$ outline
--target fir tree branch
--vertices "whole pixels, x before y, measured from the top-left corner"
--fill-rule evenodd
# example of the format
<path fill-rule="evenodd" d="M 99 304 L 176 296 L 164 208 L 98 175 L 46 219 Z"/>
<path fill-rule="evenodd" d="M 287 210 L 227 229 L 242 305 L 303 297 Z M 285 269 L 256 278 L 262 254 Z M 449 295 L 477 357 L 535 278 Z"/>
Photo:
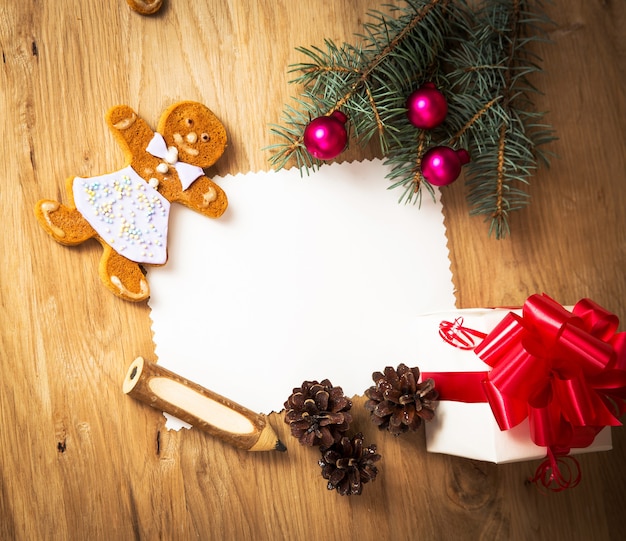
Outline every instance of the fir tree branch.
<path fill-rule="evenodd" d="M 316 169 L 321 163 L 309 154 L 303 144 L 304 129 L 312 119 L 342 110 L 348 117 L 354 139 L 364 145 L 377 135 L 386 165 L 390 166 L 389 189 L 403 189 L 399 201 L 420 203 L 423 188 L 434 197 L 434 188 L 421 176 L 422 155 L 432 146 L 443 145 L 468 149 L 472 161 L 465 167 L 470 213 L 485 216 L 490 223 L 489 231 L 500 239 L 509 234 L 509 213 L 523 208 L 530 200 L 526 188 L 540 161 L 549 166 L 550 153 L 541 148 L 555 139 L 553 128 L 541 121 L 544 113 L 535 112 L 531 95 L 539 92 L 529 78 L 542 70 L 531 46 L 544 40 L 541 30 L 549 22 L 539 10 L 540 0 L 408 0 L 406 7 L 390 6 L 392 17 L 377 11 L 370 12 L 371 22 L 366 23 L 358 45 L 338 45 L 327 39 L 323 47 L 297 48 L 309 60 L 292 66 L 290 71 L 299 73 L 291 82 L 303 86 L 302 96 L 284 108 L 282 125 L 269 126 L 279 141 L 267 148 L 273 151 L 270 162 L 279 169 L 294 161 L 301 170 Z M 448 101 L 448 114 L 443 124 L 431 130 L 420 130 L 411 125 L 406 116 L 406 97 L 418 86 L 428 81 L 435 83 Z"/>
<path fill-rule="evenodd" d="M 472 81 L 465 79 L 469 86 L 501 96 L 500 106 L 492 108 L 495 115 L 487 121 L 493 133 L 498 133 L 497 145 L 480 145 L 480 134 L 472 134 L 469 141 L 470 151 L 473 157 L 478 153 L 494 153 L 494 161 L 482 155 L 480 160 L 473 159 L 466 169 L 466 181 L 469 186 L 468 200 L 472 206 L 471 214 L 482 215 L 490 222 L 489 232 L 501 239 L 509 234 L 508 220 L 511 211 L 520 209 L 528 204 L 529 197 L 525 187 L 536 169 L 537 155 L 548 165 L 547 157 L 537 147 L 550 141 L 553 133 L 550 127 L 528 122 L 529 118 L 539 118 L 543 115 L 531 111 L 533 104 L 528 94 L 537 90 L 527 81 L 529 76 L 539 71 L 538 66 L 526 60 L 528 56 L 527 47 L 535 41 L 535 36 L 527 35 L 530 25 L 534 25 L 538 18 L 528 7 L 529 2 L 522 0 L 497 0 L 489 2 L 483 1 L 476 13 L 475 30 L 482 34 L 492 32 L 491 40 L 473 42 L 466 48 L 466 52 L 475 47 L 475 51 L 466 55 L 465 59 L 473 57 L 478 60 L 470 69 L 473 73 Z"/>
<path fill-rule="evenodd" d="M 306 95 L 312 103 L 305 108 L 317 116 L 328 116 L 339 109 L 346 109 L 355 130 L 355 135 L 365 145 L 377 132 L 382 152 L 387 153 L 389 146 L 388 138 L 395 139 L 392 121 L 404 113 L 403 100 L 399 100 L 397 94 L 388 92 L 390 78 L 397 80 L 399 73 L 393 73 L 395 61 L 388 58 L 396 54 L 405 55 L 401 48 L 408 41 L 415 41 L 413 34 L 435 9 L 443 10 L 452 0 L 423 0 L 411 2 L 402 12 L 400 27 L 396 29 L 398 23 L 379 12 L 369 13 L 378 23 L 364 25 L 367 34 L 360 36 L 368 47 L 364 49 L 345 44 L 341 47 L 326 39 L 326 52 L 316 47 L 311 49 L 297 48 L 301 52 L 308 56 L 313 62 L 294 65 L 290 71 L 298 71 L 302 74 L 291 82 L 303 84 L 307 90 Z M 303 144 L 304 129 L 313 116 L 303 119 L 299 116 L 292 117 L 293 108 L 287 107 L 284 119 L 292 127 L 289 131 L 272 124 L 271 131 L 287 141 L 266 148 L 276 151 L 269 160 L 278 169 L 286 166 L 290 159 L 295 157 L 298 163 L 310 164 L 314 168 L 320 165 L 319 160 L 305 158 L 306 150 Z M 399 75 L 407 86 L 414 75 L 404 72 Z M 430 23 L 435 31 L 440 25 L 440 18 Z M 380 114 L 379 109 L 385 109 L 385 114 Z M 375 126 L 370 125 L 374 118 Z"/>

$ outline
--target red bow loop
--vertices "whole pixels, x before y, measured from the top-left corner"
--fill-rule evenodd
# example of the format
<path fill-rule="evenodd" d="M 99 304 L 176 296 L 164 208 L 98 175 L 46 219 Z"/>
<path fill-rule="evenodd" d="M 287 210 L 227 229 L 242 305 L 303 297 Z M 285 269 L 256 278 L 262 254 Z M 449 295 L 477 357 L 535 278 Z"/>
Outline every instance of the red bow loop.
<path fill-rule="evenodd" d="M 608 341 L 616 334 L 619 324 L 619 318 L 614 314 L 610 312 L 590 299 L 584 298 L 579 301 L 573 308 L 572 313 L 581 318 L 585 323 L 591 334 L 603 341 Z"/>
<path fill-rule="evenodd" d="M 494 328 L 491 332 L 487 334 L 483 341 L 475 347 L 474 352 L 487 364 L 493 368 L 509 357 L 514 348 L 521 348 L 521 338 L 524 328 L 521 324 L 521 317 L 509 311 L 504 317 Z"/>
<path fill-rule="evenodd" d="M 562 306 L 546 295 L 540 295 L 536 294 L 529 297 L 524 304 L 522 310 L 522 317 L 525 327 L 535 341 L 539 343 L 546 349 L 551 350 L 556 346 L 565 325 L 571 325 L 575 327 L 583 327 L 584 323 L 582 319 L 574 315 Z"/>

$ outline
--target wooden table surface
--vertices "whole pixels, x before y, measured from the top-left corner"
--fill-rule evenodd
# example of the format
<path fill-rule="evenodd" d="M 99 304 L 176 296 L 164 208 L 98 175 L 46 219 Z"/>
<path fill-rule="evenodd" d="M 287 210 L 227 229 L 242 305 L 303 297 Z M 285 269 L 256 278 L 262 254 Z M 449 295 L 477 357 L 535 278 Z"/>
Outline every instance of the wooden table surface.
<path fill-rule="evenodd" d="M 626 528 L 626 430 L 613 429 L 613 451 L 581 455 L 582 483 L 571 491 L 546 496 L 524 482 L 538 462 L 497 465 L 426 452 L 423 431 L 398 440 L 372 427 L 355 397 L 355 424 L 383 453 L 379 477 L 360 497 L 342 497 L 326 490 L 314 452 L 291 441 L 280 413 L 269 419 L 289 447 L 288 453 L 246 453 L 196 431 L 167 432 L 162 415 L 122 394 L 121 385 L 127 366 L 138 355 L 154 358 L 150 316 L 147 305 L 126 303 L 110 294 L 98 280 L 99 244 L 90 242 L 73 249 L 61 247 L 46 236 L 32 216 L 38 198 L 65 200 L 64 179 L 73 175 L 88 176 L 110 171 L 123 164 L 123 156 L 102 118 L 112 104 L 129 104 L 154 126 L 161 112 L 174 101 L 191 98 L 205 103 L 222 117 L 231 139 L 227 152 L 210 172 L 215 175 L 268 169 L 269 123 L 278 121 L 283 106 L 299 89 L 288 84 L 287 66 L 302 59 L 295 47 L 323 43 L 323 38 L 352 42 L 369 9 L 379 7 L 374 0 L 239 1 L 235 2 L 168 0 L 158 16 L 144 17 L 129 10 L 125 2 L 3 0 L 0 4 L 0 138 L 3 160 L 0 170 L 0 200 L 2 204 L 0 326 L 0 539 L 549 539 L 619 539 Z M 512 236 L 502 242 L 489 237 L 482 219 L 469 217 L 462 181 L 444 190 L 443 199 L 458 308 L 520 304 L 532 293 L 544 291 L 566 305 L 589 296 L 626 321 L 626 152 L 626 51 L 623 38 L 626 13 L 625 1 L 557 0 L 546 8 L 556 23 L 550 34 L 553 43 L 540 48 L 546 72 L 536 82 L 546 93 L 537 101 L 560 136 L 552 148 L 559 158 L 532 178 L 532 206 L 511 218 Z M 348 153 L 344 158 L 367 157 L 370 151 Z"/>

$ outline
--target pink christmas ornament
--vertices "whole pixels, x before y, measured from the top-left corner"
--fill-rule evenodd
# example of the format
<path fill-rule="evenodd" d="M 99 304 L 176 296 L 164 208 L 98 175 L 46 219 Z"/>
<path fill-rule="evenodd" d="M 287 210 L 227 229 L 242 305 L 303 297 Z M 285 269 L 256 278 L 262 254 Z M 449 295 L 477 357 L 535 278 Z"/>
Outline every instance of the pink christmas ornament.
<path fill-rule="evenodd" d="M 444 121 L 448 111 L 447 101 L 441 92 L 437 89 L 433 83 L 426 83 L 413 92 L 408 98 L 406 104 L 408 118 L 411 124 L 420 129 L 433 129 Z"/>
<path fill-rule="evenodd" d="M 314 157 L 321 160 L 329 160 L 334 158 L 342 152 L 346 146 L 347 140 L 347 131 L 345 125 L 347 121 L 347 117 L 342 111 L 335 111 L 331 115 L 318 117 L 312 120 L 305 128 L 303 139 L 305 147 L 310 154 Z"/>
<path fill-rule="evenodd" d="M 462 166 L 470 161 L 469 153 L 464 149 L 455 150 L 449 147 L 443 146 L 439 146 L 429 149 L 423 156 L 421 162 L 422 175 L 430 184 L 438 186 L 445 186 L 455 181 L 460 174 Z"/>

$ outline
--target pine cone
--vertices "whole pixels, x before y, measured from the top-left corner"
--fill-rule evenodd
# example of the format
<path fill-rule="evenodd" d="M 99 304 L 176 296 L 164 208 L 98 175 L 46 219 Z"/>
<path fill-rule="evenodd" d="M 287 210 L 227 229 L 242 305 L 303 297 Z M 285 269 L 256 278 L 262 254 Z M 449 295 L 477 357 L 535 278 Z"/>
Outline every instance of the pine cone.
<path fill-rule="evenodd" d="M 294 388 L 292 394 L 284 405 L 286 411 L 285 422 L 290 425 L 292 435 L 297 438 L 301 444 L 309 446 L 320 445 L 327 447 L 340 440 L 344 432 L 348 430 L 353 417 L 348 412 L 352 406 L 352 402 L 344 396 L 342 387 L 333 387 L 329 380 L 325 379 L 320 384 L 316 381 L 305 381 L 300 388 Z"/>
<path fill-rule="evenodd" d="M 400 364 L 396 370 L 389 366 L 385 368 L 384 373 L 374 372 L 372 378 L 376 384 L 364 392 L 368 399 L 364 407 L 369 411 L 372 422 L 382 430 L 387 429 L 392 435 L 398 435 L 404 432 L 417 430 L 421 426 L 422 420 L 429 421 L 433 418 L 437 404 L 438 393 L 434 388 L 434 381 L 431 377 L 419 384 L 420 372 L 418 368 L 409 368 L 404 364 Z"/>
<path fill-rule="evenodd" d="M 376 445 L 364 446 L 362 433 L 358 433 L 351 439 L 346 436 L 328 448 L 321 448 L 322 456 L 319 463 L 322 468 L 322 476 L 329 481 L 327 487 L 330 490 L 336 489 L 340 495 L 360 495 L 364 484 L 374 480 L 378 472 L 378 468 L 374 465 L 382 456 L 376 453 Z"/>

